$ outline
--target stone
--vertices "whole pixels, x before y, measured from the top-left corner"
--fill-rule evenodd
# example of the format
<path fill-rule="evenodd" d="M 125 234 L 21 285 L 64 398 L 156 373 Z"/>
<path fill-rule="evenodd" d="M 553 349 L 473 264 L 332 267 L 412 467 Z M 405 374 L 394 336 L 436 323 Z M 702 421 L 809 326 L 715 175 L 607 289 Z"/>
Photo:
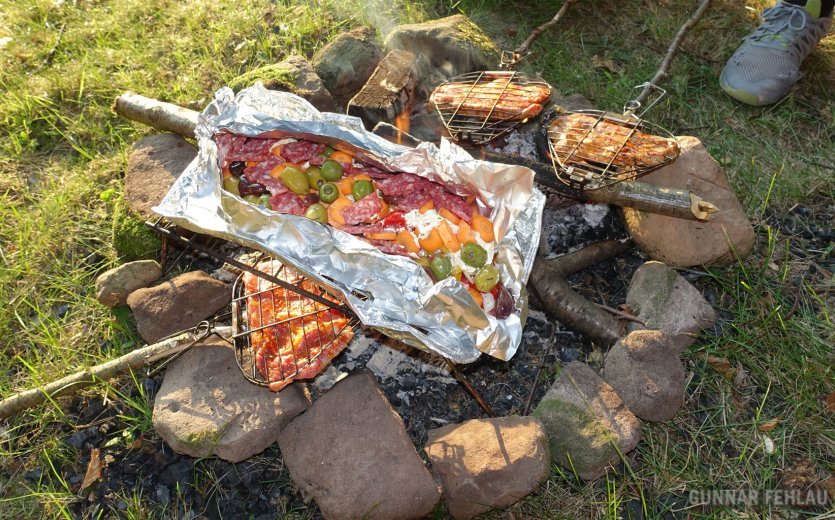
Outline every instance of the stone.
<path fill-rule="evenodd" d="M 374 30 L 368 27 L 360 27 L 345 33 L 342 33 L 315 54 L 312 60 L 312 65 L 316 72 L 332 95 L 340 104 L 345 105 L 361 88 L 371 75 L 384 55 L 375 40 Z"/>
<path fill-rule="evenodd" d="M 160 264 L 153 260 L 141 260 L 124 264 L 109 270 L 98 276 L 95 282 L 96 299 L 105 306 L 112 307 L 126 304 L 128 295 L 138 289 L 146 287 L 162 276 L 162 270 Z"/>
<path fill-rule="evenodd" d="M 541 423 L 533 417 L 508 416 L 485 419 L 476 419 L 435 429 L 429 431 L 425 451 L 431 463 L 433 472 L 444 483 L 447 511 L 456 519 L 468 519 L 491 509 L 510 506 L 534 491 L 549 476 L 550 456 L 547 436 Z"/>
<path fill-rule="evenodd" d="M 369 519 L 403 520 L 421 518 L 430 513 L 440 498 L 440 490 L 418 455 L 406 431 L 402 420 L 392 408 L 370 372 L 365 371 L 342 380 L 313 404 L 308 411 L 291 422 L 281 433 L 278 440 L 285 465 L 297 486 L 315 500 L 325 518 L 330 520 Z"/>
<path fill-rule="evenodd" d="M 640 266 L 633 275 L 626 298 L 626 304 L 632 308 L 640 319 L 646 322 L 646 327 L 631 321 L 628 326 L 629 331 L 647 328 L 664 331 L 672 337 L 672 343 L 679 354 L 695 341 L 695 334 L 712 327 L 716 320 L 716 313 L 700 292 L 675 271 L 661 262 L 651 261 Z"/>
<path fill-rule="evenodd" d="M 125 198 L 129 209 L 145 218 L 157 218 L 150 208 L 160 203 L 178 177 L 197 155 L 197 148 L 182 137 L 172 134 L 159 134 L 146 137 L 134 144 L 129 155 L 125 172 Z"/>
<path fill-rule="evenodd" d="M 496 70 L 500 62 L 501 52 L 491 38 L 464 15 L 459 14 L 425 23 L 397 26 L 388 36 L 385 41 L 385 50 L 407 50 L 419 56 L 425 56 L 436 70 L 448 78 L 461 74 L 478 70 Z"/>
<path fill-rule="evenodd" d="M 580 477 L 587 480 L 594 480 L 604 475 L 608 468 L 620 460 L 619 452 L 625 455 L 637 445 L 641 437 L 640 422 L 626 406 L 613 388 L 584 363 L 574 361 L 565 366 L 534 411 L 534 416 L 540 419 L 549 437 L 552 460 L 570 472 L 575 470 Z"/>
<path fill-rule="evenodd" d="M 193 347 L 170 364 L 154 401 L 153 422 L 155 430 L 175 452 L 193 457 L 206 457 L 212 455 L 233 463 L 239 462 L 261 452 L 274 443 L 285 426 L 310 406 L 310 400 L 300 385 L 291 385 L 276 393 L 245 380 L 238 367 L 233 346 L 216 337 Z"/>
<path fill-rule="evenodd" d="M 322 81 L 306 58 L 298 55 L 292 55 L 278 63 L 254 69 L 230 81 L 228 86 L 236 91 L 251 86 L 259 80 L 267 89 L 290 92 L 304 98 L 320 111 L 331 111 L 335 109 L 334 100 Z"/>
<path fill-rule="evenodd" d="M 685 267 L 703 265 L 725 265 L 734 261 L 736 257 L 743 258 L 749 254 L 755 242 L 754 230 L 722 168 L 710 155 L 698 138 L 686 136 L 678 136 L 682 154 L 675 162 L 642 177 L 641 181 L 658 186 L 688 190 L 718 207 L 718 211 L 710 222 L 693 221 L 648 213 L 628 208 L 623 209 L 627 229 L 635 242 L 651 258 L 676 267 Z"/>
<path fill-rule="evenodd" d="M 615 344 L 606 355 L 604 366 L 604 380 L 616 390 L 626 405 L 637 417 L 650 422 L 661 422 L 672 418 L 684 404 L 685 370 L 679 356 L 676 347 L 671 344 L 671 337 L 662 331 L 650 330 L 639 330 L 630 333 Z"/>
<path fill-rule="evenodd" d="M 167 336 L 180 331 L 192 328 L 231 302 L 231 290 L 224 284 L 202 271 L 196 271 L 183 274 L 156 286 L 137 290 L 128 296 L 127 303 L 133 312 L 139 334 L 149 344 L 154 343 Z"/>
<path fill-rule="evenodd" d="M 414 94 L 414 89 L 417 76 L 416 57 L 412 52 L 396 50 L 388 53 L 381 61 L 371 76 L 359 92 L 348 103 L 347 113 L 361 118 L 367 129 L 372 129 L 378 123 L 382 121 L 394 121 L 397 116 L 406 110 Z"/>

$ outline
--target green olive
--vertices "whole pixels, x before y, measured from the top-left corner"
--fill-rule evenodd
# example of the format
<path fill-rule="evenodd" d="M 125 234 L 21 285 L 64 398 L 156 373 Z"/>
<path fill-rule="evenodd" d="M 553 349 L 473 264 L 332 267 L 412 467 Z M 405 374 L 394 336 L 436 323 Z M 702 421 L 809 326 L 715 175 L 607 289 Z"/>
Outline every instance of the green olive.
<path fill-rule="evenodd" d="M 483 293 L 490 292 L 495 287 L 499 280 L 499 274 L 497 269 L 491 265 L 485 265 L 476 272 L 474 279 L 475 285 L 477 290 Z"/>
<path fill-rule="evenodd" d="M 297 168 L 289 166 L 282 170 L 280 175 L 281 181 L 288 189 L 294 193 L 301 195 L 307 194 L 310 188 L 310 184 L 307 175 Z"/>
<path fill-rule="evenodd" d="M 327 225 L 328 219 L 327 209 L 322 204 L 318 203 L 314 203 L 307 208 L 305 215 L 307 218 L 318 221 Z"/>
<path fill-rule="evenodd" d="M 359 200 L 370 194 L 374 191 L 374 187 L 372 182 L 368 180 L 359 180 L 354 183 L 352 189 L 352 195 L 355 201 Z"/>
<path fill-rule="evenodd" d="M 461 249 L 461 258 L 464 263 L 472 267 L 476 267 L 477 268 L 482 266 L 486 263 L 487 255 L 485 249 L 476 243 L 466 243 Z"/>
<path fill-rule="evenodd" d="M 270 203 L 270 195 L 268 194 L 263 194 L 258 197 L 258 200 L 259 199 L 257 204 L 264 207 L 268 209 L 272 209 Z"/>
<path fill-rule="evenodd" d="M 344 170 L 341 164 L 336 161 L 328 159 L 322 164 L 321 169 L 321 174 L 325 180 L 330 181 L 337 181 L 342 178 Z"/>
<path fill-rule="evenodd" d="M 261 196 L 257 195 L 250 194 L 243 197 L 243 199 L 253 205 L 260 206 L 261 204 Z"/>
<path fill-rule="evenodd" d="M 334 148 L 330 147 L 331 146 L 326 146 L 323 152 L 319 155 L 323 157 L 330 157 L 331 154 L 335 151 Z"/>
<path fill-rule="evenodd" d="M 431 260 L 427 257 L 419 257 L 413 260 L 415 261 L 415 262 L 423 267 L 430 267 L 431 263 Z"/>
<path fill-rule="evenodd" d="M 319 189 L 319 197 L 321 201 L 326 203 L 330 203 L 336 200 L 340 195 L 338 187 L 333 183 L 328 182 L 322 185 Z"/>
<path fill-rule="evenodd" d="M 305 172 L 308 178 L 309 184 L 311 188 L 317 190 L 326 182 L 321 174 L 321 168 L 314 166 L 310 166 Z"/>
<path fill-rule="evenodd" d="M 240 177 L 231 176 L 226 178 L 223 182 L 223 189 L 235 195 L 239 195 L 238 187 L 240 183 Z"/>
<path fill-rule="evenodd" d="M 433 258 L 430 264 L 430 268 L 438 281 L 446 278 L 451 274 L 452 268 L 451 260 L 446 255 L 440 255 Z"/>

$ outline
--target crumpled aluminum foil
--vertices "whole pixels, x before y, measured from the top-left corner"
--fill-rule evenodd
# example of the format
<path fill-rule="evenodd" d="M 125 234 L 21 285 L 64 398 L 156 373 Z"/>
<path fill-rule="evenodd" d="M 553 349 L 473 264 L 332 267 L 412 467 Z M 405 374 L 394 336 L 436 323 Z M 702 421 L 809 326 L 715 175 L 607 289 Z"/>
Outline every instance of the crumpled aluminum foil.
<path fill-rule="evenodd" d="M 414 149 L 394 144 L 365 130 L 360 119 L 340 114 L 321 113 L 305 100 L 292 94 L 270 91 L 257 84 L 234 95 L 228 87 L 218 90 L 212 103 L 199 115 L 196 131 L 200 152 L 153 211 L 184 228 L 229 240 L 271 254 L 337 294 L 355 312 L 363 324 L 415 347 L 431 350 L 461 364 L 476 360 L 481 352 L 508 361 L 518 348 L 527 314 L 526 284 L 538 246 L 545 196 L 533 186 L 534 172 L 526 168 L 476 160 L 461 148 L 443 139 L 439 147 L 427 142 Z M 255 206 L 223 190 L 213 134 L 224 131 L 251 136 L 292 137 L 333 144 L 356 153 L 364 160 L 387 170 L 409 172 L 456 187 L 459 193 L 476 193 L 480 202 L 494 208 L 490 216 L 501 239 L 495 261 L 503 283 L 515 298 L 516 306 L 509 318 L 500 321 L 486 314 L 475 302 L 462 284 L 450 278 L 435 284 L 421 266 L 406 257 L 385 254 L 360 239 L 304 217 L 278 213 Z"/>

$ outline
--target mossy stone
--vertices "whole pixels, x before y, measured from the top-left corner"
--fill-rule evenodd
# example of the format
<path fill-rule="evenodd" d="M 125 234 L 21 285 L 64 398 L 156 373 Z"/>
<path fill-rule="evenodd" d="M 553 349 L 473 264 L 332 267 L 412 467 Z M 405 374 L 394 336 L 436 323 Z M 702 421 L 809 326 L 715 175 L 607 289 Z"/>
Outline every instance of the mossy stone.
<path fill-rule="evenodd" d="M 565 468 L 573 468 L 580 474 L 605 466 L 619 456 L 613 445 L 617 438 L 601 419 L 590 412 L 569 403 L 553 400 L 540 402 L 533 415 L 541 421 L 549 433 L 549 443 L 553 460 Z"/>
<path fill-rule="evenodd" d="M 145 225 L 143 221 L 130 214 L 127 210 L 124 202 L 121 198 L 114 207 L 112 231 L 112 243 L 119 257 L 124 261 L 155 259 L 161 246 L 161 241 L 154 232 Z"/>
<path fill-rule="evenodd" d="M 228 86 L 236 92 L 252 85 L 257 81 L 261 81 L 265 88 L 272 90 L 286 90 L 294 93 L 298 93 L 295 84 L 298 78 L 298 73 L 289 69 L 282 63 L 278 63 L 251 70 L 237 77 L 230 81 Z"/>

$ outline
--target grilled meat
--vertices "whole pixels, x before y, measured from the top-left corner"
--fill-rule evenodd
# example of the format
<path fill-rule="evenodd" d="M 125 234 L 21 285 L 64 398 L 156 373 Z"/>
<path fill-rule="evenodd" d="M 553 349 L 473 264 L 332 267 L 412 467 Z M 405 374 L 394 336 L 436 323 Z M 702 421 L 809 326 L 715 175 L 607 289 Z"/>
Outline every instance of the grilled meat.
<path fill-rule="evenodd" d="M 511 121 L 520 121 L 539 115 L 550 96 L 550 88 L 542 84 L 519 84 L 513 81 L 511 75 L 485 76 L 489 81 L 475 83 L 469 82 L 449 83 L 438 86 L 430 97 L 430 104 L 445 114 L 485 118 L 488 122 Z"/>
<path fill-rule="evenodd" d="M 628 123 L 620 124 L 609 119 L 581 113 L 573 113 L 556 117 L 549 126 L 549 136 L 553 150 L 564 164 L 585 165 L 584 163 L 610 164 L 616 168 L 631 169 L 650 168 L 668 162 L 679 154 L 678 144 L 673 140 L 641 132 Z"/>
<path fill-rule="evenodd" d="M 247 297 L 247 320 L 250 332 L 250 339 L 257 369 L 268 382 L 271 390 L 278 392 L 296 379 L 308 379 L 316 376 L 347 346 L 354 334 L 347 318 L 341 313 L 322 304 L 286 290 L 246 271 L 243 279 Z M 273 273 L 280 279 L 300 286 L 310 292 L 319 293 L 317 287 L 294 270 L 275 261 L 264 261 L 255 266 L 261 271 Z"/>

